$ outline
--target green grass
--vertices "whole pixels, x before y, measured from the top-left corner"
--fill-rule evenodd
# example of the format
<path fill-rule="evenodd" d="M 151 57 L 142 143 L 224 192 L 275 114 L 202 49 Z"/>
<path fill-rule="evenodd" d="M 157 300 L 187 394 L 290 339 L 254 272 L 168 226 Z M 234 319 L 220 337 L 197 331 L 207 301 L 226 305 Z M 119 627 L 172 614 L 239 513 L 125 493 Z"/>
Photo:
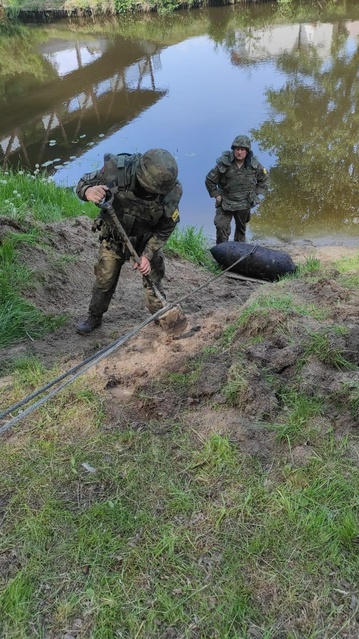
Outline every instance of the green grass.
<path fill-rule="evenodd" d="M 303 393 L 299 392 L 295 389 L 283 389 L 279 395 L 282 406 L 281 417 L 281 422 L 269 426 L 276 434 L 279 440 L 286 440 L 291 446 L 299 442 L 304 443 L 311 440 L 313 435 L 316 431 L 313 427 L 313 420 L 324 412 L 323 401 L 316 397 L 309 397 Z"/>
<path fill-rule="evenodd" d="M 356 255 L 348 257 L 345 257 L 335 262 L 335 265 L 341 273 L 346 273 L 354 271 L 358 271 L 359 267 L 359 251 Z"/>
<path fill-rule="evenodd" d="M 337 342 L 336 337 L 346 334 L 347 330 L 345 327 L 336 326 L 322 327 L 317 331 L 307 330 L 307 342 L 302 360 L 303 362 L 307 361 L 309 357 L 314 356 L 318 358 L 322 363 L 330 365 L 338 369 L 345 368 L 354 370 L 356 367 L 346 359 L 342 346 Z"/>
<path fill-rule="evenodd" d="M 215 272 L 219 272 L 219 271 L 209 251 L 209 245 L 208 240 L 205 235 L 202 228 L 199 229 L 194 226 L 189 226 L 182 229 L 175 229 L 166 245 L 166 249 L 173 252 L 198 265 L 206 267 Z"/>
<path fill-rule="evenodd" d="M 328 314 L 327 311 L 312 305 L 303 305 L 295 301 L 294 296 L 290 293 L 284 293 L 279 289 L 273 291 L 267 288 L 267 291 L 261 295 L 254 301 L 249 303 L 241 314 L 239 321 L 243 327 L 248 328 L 258 314 L 262 315 L 269 311 L 278 311 L 286 314 L 295 313 L 304 317 L 307 316 L 322 320 L 326 318 Z"/>
<path fill-rule="evenodd" d="M 338 269 L 341 274 L 340 280 L 343 285 L 350 288 L 359 288 L 359 251 L 356 255 L 349 257 L 343 258 L 335 262 L 335 265 Z"/>
<path fill-rule="evenodd" d="M 236 321 L 225 329 L 222 338 L 224 344 L 228 346 L 232 344 L 238 333 L 238 329 L 245 331 L 247 335 L 253 339 L 260 337 L 261 332 L 267 333 L 269 331 L 286 331 L 288 322 L 291 316 L 298 315 L 304 317 L 311 317 L 318 320 L 323 320 L 329 315 L 329 311 L 315 306 L 311 304 L 304 304 L 298 303 L 290 292 L 283 292 L 278 283 L 278 288 L 273 288 L 273 286 L 266 287 L 264 291 L 252 298 L 245 304 L 240 312 Z"/>
<path fill-rule="evenodd" d="M 1 557 L 7 559 L 5 575 L 0 583 L 0 612 L 4 637 L 31 639 L 51 633 L 57 636 L 76 627 L 76 619 L 81 619 L 86 637 L 100 639 L 121 636 L 154 639 L 170 631 L 180 636 L 221 639 L 251 638 L 254 627 L 263 636 L 314 637 L 325 629 L 333 634 L 350 609 L 350 596 L 343 593 L 342 580 L 346 582 L 345 592 L 355 591 L 359 561 L 355 544 L 358 534 L 358 468 L 344 457 L 346 449 L 333 446 L 330 435 L 323 436 L 318 456 L 303 469 L 287 466 L 263 469 L 228 438 L 217 433 L 200 440 L 180 420 L 166 435 L 156 435 L 150 430 L 135 433 L 124 429 L 104 430 L 107 419 L 103 397 L 83 382 L 78 382 L 21 426 L 16 440 L 3 440 L 0 452 L 2 475 L 1 496 L 5 517 L 0 545 Z M 25 385 L 32 368 L 43 381 L 44 371 L 33 363 L 19 367 Z M 284 399 L 293 412 L 305 407 L 305 400 L 289 395 Z M 292 619 L 305 611 L 300 634 L 292 633 Z M 97 471 L 89 474 L 82 464 L 88 463 Z M 314 411 L 306 409 L 307 421 Z M 333 608 L 333 592 L 338 592 Z"/>
<path fill-rule="evenodd" d="M 293 277 L 298 277 L 302 276 L 306 274 L 310 274 L 317 273 L 321 267 L 321 263 L 319 259 L 314 256 L 316 255 L 310 255 L 305 259 L 304 263 L 299 265 Z"/>
<path fill-rule="evenodd" d="M 85 215 L 94 217 L 98 211 L 95 206 L 88 205 L 78 199 L 71 189 L 56 186 L 54 182 L 43 172 L 38 169 L 33 174 L 21 169 L 17 171 L 9 170 L 0 172 L 0 188 L 1 214 L 20 223 L 27 221 L 32 224 L 37 221 L 48 223 L 81 215 Z"/>

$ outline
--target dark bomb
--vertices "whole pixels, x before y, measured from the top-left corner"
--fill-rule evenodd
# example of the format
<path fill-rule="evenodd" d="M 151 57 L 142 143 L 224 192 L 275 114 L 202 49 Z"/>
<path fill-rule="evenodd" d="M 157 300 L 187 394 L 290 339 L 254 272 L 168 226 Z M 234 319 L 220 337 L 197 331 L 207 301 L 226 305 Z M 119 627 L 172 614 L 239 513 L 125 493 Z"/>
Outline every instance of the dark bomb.
<path fill-rule="evenodd" d="M 248 277 L 270 281 L 275 281 L 280 277 L 288 273 L 294 273 L 297 268 L 292 259 L 288 254 L 282 251 L 268 248 L 257 245 L 233 241 L 228 241 L 216 245 L 210 249 L 214 258 L 224 269 L 234 265 L 230 270 L 231 271 Z M 242 257 L 241 261 L 235 264 Z"/>

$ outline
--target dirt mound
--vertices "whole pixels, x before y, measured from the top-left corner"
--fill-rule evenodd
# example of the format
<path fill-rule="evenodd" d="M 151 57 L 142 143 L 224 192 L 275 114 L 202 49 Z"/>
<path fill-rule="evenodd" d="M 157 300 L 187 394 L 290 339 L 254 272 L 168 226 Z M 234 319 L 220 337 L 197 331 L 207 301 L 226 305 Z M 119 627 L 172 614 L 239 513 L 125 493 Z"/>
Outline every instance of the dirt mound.
<path fill-rule="evenodd" d="M 332 429 L 337 433 L 353 434 L 358 422 L 359 342 L 358 293 L 344 286 L 337 271 L 331 267 L 325 277 L 294 278 L 277 284 L 247 282 L 223 276 L 216 279 L 203 269 L 172 255 L 167 258 L 164 285 L 169 301 L 181 299 L 189 321 L 186 332 L 177 339 L 170 339 L 152 322 L 95 368 L 97 383 L 109 394 L 110 428 L 118 428 L 125 424 L 135 429 L 148 428 L 151 423 L 187 414 L 187 425 L 197 433 L 221 432 L 235 439 L 244 451 L 267 462 L 278 445 L 276 436 L 284 423 L 291 407 L 292 395 L 322 398 L 322 408 L 313 412 L 311 425 L 323 430 Z M 0 358 L 3 362 L 19 355 L 34 354 L 48 366 L 56 364 L 67 369 L 128 332 L 149 316 L 144 303 L 141 279 L 128 262 L 124 265 L 117 291 L 101 328 L 87 337 L 76 335 L 75 324 L 86 314 L 93 281 L 93 265 L 96 259 L 97 243 L 91 231 L 91 222 L 85 217 L 46 226 L 46 240 L 36 246 L 22 244 L 21 261 L 33 270 L 35 286 L 26 292 L 26 297 L 42 311 L 66 314 L 70 319 L 65 326 L 43 339 L 23 342 L 1 351 Z M 315 446 L 295 453 L 299 463 L 315 454 Z M 242 312 L 242 321 L 229 338 L 225 330 L 238 319 Z M 296 262 L 312 252 L 312 248 L 299 254 L 298 247 L 293 248 Z M 265 312 L 259 301 L 281 298 L 281 305 L 268 303 Z M 311 430 L 304 419 L 303 428 L 308 430 L 308 440 L 298 442 L 309 447 Z M 269 423 L 277 427 L 268 430 Z"/>

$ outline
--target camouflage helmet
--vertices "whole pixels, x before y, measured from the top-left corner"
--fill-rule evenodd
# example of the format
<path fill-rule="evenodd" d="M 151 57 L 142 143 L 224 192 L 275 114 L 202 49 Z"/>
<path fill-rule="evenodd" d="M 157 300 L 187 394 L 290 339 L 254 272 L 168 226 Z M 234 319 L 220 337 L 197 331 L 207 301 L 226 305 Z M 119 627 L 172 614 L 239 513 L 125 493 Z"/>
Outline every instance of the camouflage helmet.
<path fill-rule="evenodd" d="M 236 147 L 241 147 L 246 148 L 249 152 L 251 149 L 251 142 L 248 136 L 244 135 L 240 135 L 235 137 L 231 146 L 232 149 Z"/>
<path fill-rule="evenodd" d="M 151 149 L 146 152 L 140 157 L 138 166 L 136 172 L 136 176 L 141 185 L 150 193 L 165 194 L 172 190 L 175 185 L 178 173 L 178 167 L 175 158 L 167 151 L 160 148 Z"/>

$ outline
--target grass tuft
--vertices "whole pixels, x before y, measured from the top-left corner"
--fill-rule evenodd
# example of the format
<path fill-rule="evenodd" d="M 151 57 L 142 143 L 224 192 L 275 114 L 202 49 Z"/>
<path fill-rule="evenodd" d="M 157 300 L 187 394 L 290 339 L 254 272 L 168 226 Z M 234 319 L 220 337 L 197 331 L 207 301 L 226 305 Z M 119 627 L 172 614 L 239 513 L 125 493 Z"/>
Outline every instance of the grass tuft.
<path fill-rule="evenodd" d="M 296 277 L 300 277 L 307 274 L 311 274 L 319 272 L 321 268 L 321 264 L 320 260 L 313 255 L 309 255 L 302 264 L 298 265 L 296 272 Z"/>
<path fill-rule="evenodd" d="M 17 171 L 12 170 L 0 171 L 0 198 L 2 205 L 2 214 L 20 223 L 32 221 L 48 223 L 82 215 L 93 217 L 98 213 L 96 207 L 80 201 L 70 188 L 58 187 L 47 174 L 38 168 L 32 173 L 21 169 Z"/>
<path fill-rule="evenodd" d="M 337 337 L 346 334 L 346 329 L 342 327 L 331 327 L 331 330 L 325 327 L 318 331 L 307 331 L 308 339 L 306 347 L 303 356 L 303 361 L 307 361 L 308 357 L 313 356 L 317 357 L 322 362 L 339 369 L 346 368 L 353 370 L 357 367 L 346 359 L 343 352 L 343 348 L 337 340 Z"/>
<path fill-rule="evenodd" d="M 242 329 L 250 338 L 259 338 L 269 334 L 287 330 L 288 321 L 293 315 L 308 316 L 318 320 L 324 320 L 328 315 L 328 310 L 319 308 L 313 305 L 306 305 L 298 304 L 292 294 L 283 292 L 280 288 L 273 289 L 273 285 L 268 288 L 245 304 L 236 321 L 225 329 L 223 333 L 223 343 L 228 347 L 237 337 L 238 329 Z"/>
<path fill-rule="evenodd" d="M 282 417 L 281 422 L 270 426 L 270 428 L 275 431 L 279 440 L 287 440 L 292 445 L 300 441 L 304 442 L 311 439 L 313 432 L 313 419 L 321 415 L 323 411 L 323 401 L 315 397 L 313 398 L 298 392 L 294 389 L 286 389 L 278 395 L 282 405 Z"/>
<path fill-rule="evenodd" d="M 342 259 L 335 262 L 335 265 L 341 274 L 340 279 L 344 286 L 351 288 L 359 288 L 359 276 L 358 272 L 359 268 L 359 251 L 356 255 L 349 257 L 342 258 Z"/>
<path fill-rule="evenodd" d="M 230 367 L 228 374 L 228 379 L 223 391 L 229 405 L 240 408 L 244 404 L 247 394 L 249 383 L 244 373 L 245 369 L 243 360 L 242 362 L 237 362 Z"/>
<path fill-rule="evenodd" d="M 359 251 L 356 255 L 349 257 L 345 257 L 341 259 L 336 261 L 335 264 L 336 268 L 343 274 L 352 272 L 353 271 L 358 271 L 359 269 Z"/>
<path fill-rule="evenodd" d="M 176 228 L 170 237 L 165 248 L 200 266 L 203 266 L 214 272 L 220 271 L 210 254 L 208 240 L 205 235 L 202 228 L 199 229 L 194 226 L 189 226 L 182 229 Z"/>
<path fill-rule="evenodd" d="M 344 382 L 336 393 L 336 397 L 341 405 L 347 408 L 348 407 L 354 419 L 359 419 L 359 382 L 354 379 Z"/>

